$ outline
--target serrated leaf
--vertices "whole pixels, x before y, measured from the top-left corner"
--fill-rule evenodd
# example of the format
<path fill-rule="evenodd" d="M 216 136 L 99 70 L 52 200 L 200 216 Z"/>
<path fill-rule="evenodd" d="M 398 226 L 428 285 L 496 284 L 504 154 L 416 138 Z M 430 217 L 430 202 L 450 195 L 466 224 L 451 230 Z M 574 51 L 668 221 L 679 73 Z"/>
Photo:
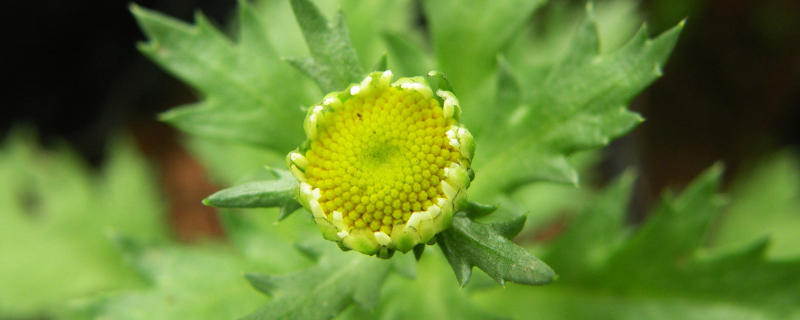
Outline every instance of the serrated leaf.
<path fill-rule="evenodd" d="M 377 306 L 380 289 L 392 266 L 391 262 L 367 256 L 350 254 L 331 248 L 327 244 L 323 244 L 325 253 L 320 256 L 318 263 L 310 268 L 293 273 L 278 275 L 248 274 L 247 278 L 255 288 L 271 297 L 271 302 L 244 319 L 331 319 L 354 303 L 366 310 L 372 310 Z"/>
<path fill-rule="evenodd" d="M 342 90 L 352 83 L 359 82 L 365 74 L 358 59 L 356 52 L 351 43 L 343 15 L 340 11 L 336 16 L 336 20 L 330 25 L 327 20 L 313 3 L 308 0 L 291 0 L 291 5 L 298 23 L 301 28 L 311 55 L 311 59 L 304 59 L 292 58 L 287 60 L 293 65 L 305 73 L 316 82 L 323 92 L 330 92 Z"/>
<path fill-rule="evenodd" d="M 131 140 L 120 137 L 111 140 L 108 158 L 100 173 L 94 171 L 73 151 L 64 144 L 55 150 L 46 151 L 37 146 L 34 135 L 31 131 L 12 131 L 0 151 L 0 233 L 0 318 L 31 318 L 61 314 L 68 300 L 104 291 L 123 289 L 141 285 L 142 279 L 133 271 L 125 267 L 113 245 L 108 240 L 104 231 L 110 229 L 153 241 L 163 241 L 166 237 L 166 226 L 162 215 L 165 208 L 152 173 Z"/>
<path fill-rule="evenodd" d="M 522 284 L 537 285 L 549 283 L 556 276 L 555 272 L 543 262 L 512 242 L 511 238 L 521 231 L 526 221 L 526 216 L 522 215 L 515 219 L 488 224 L 474 222 L 465 216 L 459 215 L 453 218 L 453 225 L 448 229 L 437 235 L 436 239 L 451 266 L 455 272 L 456 278 L 462 287 L 467 284 L 471 276 L 473 266 L 477 266 L 501 285 L 508 281 Z"/>
<path fill-rule="evenodd" d="M 479 176 L 471 187 L 471 191 L 483 194 L 507 191 L 528 182 L 539 180 L 576 184 L 578 180 L 577 174 L 568 161 L 568 156 L 575 151 L 591 149 L 606 145 L 613 139 L 625 133 L 642 121 L 641 116 L 626 109 L 627 103 L 661 74 L 660 70 L 676 41 L 682 27 L 682 23 L 653 40 L 648 39 L 646 27 L 642 27 L 630 41 L 618 50 L 601 53 L 595 20 L 590 5 L 586 17 L 572 38 L 566 55 L 542 78 L 535 74 L 515 74 L 514 61 L 509 61 L 509 66 L 500 64 L 498 89 L 500 108 L 490 110 L 497 114 L 486 117 L 502 123 L 475 139 L 480 149 L 473 164 Z"/>
<path fill-rule="evenodd" d="M 278 220 L 282 220 L 302 206 L 293 198 L 293 193 L 297 187 L 298 181 L 287 170 L 275 169 L 270 168 L 269 171 L 276 176 L 276 179 L 249 182 L 220 191 L 203 200 L 206 205 L 224 208 L 264 208 L 277 207 L 282 208 Z"/>
<path fill-rule="evenodd" d="M 800 257 L 781 260 L 769 260 L 764 255 L 769 241 L 759 240 L 746 245 L 721 251 L 709 252 L 702 248 L 706 232 L 723 203 L 718 193 L 722 168 L 716 166 L 704 173 L 678 197 L 665 196 L 663 202 L 639 230 L 632 234 L 620 228 L 620 204 L 630 196 L 621 191 L 629 188 L 629 178 L 623 177 L 599 197 L 597 202 L 589 205 L 587 211 L 595 213 L 581 215 L 573 225 L 577 230 L 567 230 L 544 257 L 557 268 L 565 267 L 559 282 L 533 291 L 511 285 L 505 290 L 478 293 L 474 301 L 484 306 L 495 305 L 506 314 L 524 317 L 535 311 L 543 319 L 639 319 L 643 318 L 688 319 L 793 319 L 800 315 Z M 586 239 L 579 239 L 580 232 L 585 232 Z M 604 228 L 608 233 L 597 233 Z"/>
<path fill-rule="evenodd" d="M 262 19 L 246 1 L 240 1 L 238 6 L 239 28 L 238 41 L 234 43 L 213 26 L 201 13 L 196 14 L 196 25 L 190 25 L 135 5 L 130 8 L 149 41 L 138 47 L 148 57 L 172 74 L 198 90 L 203 98 L 201 102 L 168 111 L 161 115 L 161 119 L 189 133 L 203 137 L 233 141 L 274 149 L 283 153 L 295 148 L 302 140 L 303 135 L 302 126 L 284 126 L 288 123 L 302 123 L 304 114 L 299 107 L 308 104 L 315 93 L 293 68 L 280 60 L 271 45 Z"/>

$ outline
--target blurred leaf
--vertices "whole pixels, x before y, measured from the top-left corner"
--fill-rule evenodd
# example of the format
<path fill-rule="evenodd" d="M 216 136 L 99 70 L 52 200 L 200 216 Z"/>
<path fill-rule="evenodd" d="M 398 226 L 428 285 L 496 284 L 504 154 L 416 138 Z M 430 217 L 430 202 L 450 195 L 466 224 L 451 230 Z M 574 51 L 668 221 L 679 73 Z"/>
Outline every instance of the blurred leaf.
<path fill-rule="evenodd" d="M 132 141 L 122 138 L 112 140 L 107 161 L 100 176 L 94 172 L 68 148 L 63 145 L 55 151 L 45 151 L 38 148 L 30 131 L 14 131 L 9 137 L 0 151 L 0 207 L 5 208 L 0 215 L 0 312 L 0 318 L 23 318 L 58 313 L 67 300 L 103 291 L 138 286 L 143 282 L 133 271 L 124 267 L 117 252 L 104 234 L 107 229 L 153 241 L 160 241 L 166 238 L 166 227 L 163 219 L 164 205 L 158 194 L 158 188 L 145 161 L 136 151 Z"/>
<path fill-rule="evenodd" d="M 660 75 L 660 70 L 676 41 L 683 23 L 653 40 L 647 39 L 647 30 L 643 27 L 626 45 L 612 52 L 601 53 L 593 11 L 589 5 L 586 17 L 571 40 L 568 54 L 552 68 L 544 78 L 515 74 L 513 61 L 499 63 L 498 88 L 500 106 L 491 108 L 487 118 L 502 124 L 476 138 L 479 149 L 474 162 L 477 175 L 470 191 L 483 195 L 495 192 L 510 191 L 522 184 L 538 180 L 577 184 L 578 180 L 576 171 L 568 162 L 568 156 L 576 151 L 601 147 L 623 134 L 642 121 L 641 116 L 626 109 L 626 103 Z"/>
<path fill-rule="evenodd" d="M 491 290 L 475 293 L 473 300 L 482 306 L 522 319 L 534 313 L 541 319 L 796 319 L 800 313 L 800 257 L 782 261 L 769 260 L 764 257 L 766 241 L 756 241 L 737 249 L 710 254 L 700 248 L 707 230 L 723 203 L 718 193 L 721 171 L 720 166 L 715 166 L 702 175 L 677 198 L 667 195 L 644 225 L 631 235 L 620 226 L 625 216 L 621 205 L 627 200 L 632 180 L 630 175 L 624 175 L 609 187 L 578 218 L 556 241 L 542 257 L 557 270 L 563 270 L 557 283 L 533 290 L 511 285 L 505 290 Z"/>
<path fill-rule="evenodd" d="M 720 223 L 715 230 L 713 241 L 714 247 L 731 247 L 740 246 L 766 237 L 771 240 L 767 256 L 774 258 L 787 258 L 800 256 L 800 229 L 800 160 L 800 156 L 796 150 L 787 149 L 761 160 L 749 173 L 740 176 L 733 183 L 730 195 L 732 202 L 726 209 Z"/>
<path fill-rule="evenodd" d="M 409 279 L 393 274 L 389 276 L 381 292 L 381 303 L 373 313 L 359 308 L 351 308 L 340 317 L 340 319 L 429 319 L 477 319 L 508 319 L 493 314 L 476 306 L 470 300 L 471 290 L 453 285 L 450 273 L 450 267 L 442 256 L 437 252 L 433 254 L 426 254 L 418 261 L 420 272 L 415 279 Z M 475 287 L 474 283 L 469 287 Z"/>
<path fill-rule="evenodd" d="M 196 24 L 192 26 L 149 10 L 133 5 L 131 10 L 150 41 L 139 46 L 140 50 L 156 63 L 200 92 L 204 100 L 198 103 L 171 110 L 161 115 L 162 119 L 189 133 L 203 137 L 235 141 L 273 149 L 283 153 L 295 148 L 303 139 L 302 126 L 286 126 L 287 123 L 302 123 L 304 116 L 299 107 L 309 104 L 311 95 L 317 94 L 294 69 L 279 59 L 271 45 L 262 19 L 246 1 L 239 1 L 238 21 L 239 27 L 238 41 L 234 43 L 220 32 L 199 12 L 196 16 Z"/>
<path fill-rule="evenodd" d="M 124 255 L 128 263 L 148 280 L 148 286 L 134 290 L 123 291 L 90 300 L 77 307 L 77 314 L 93 319 L 234 319 L 242 317 L 255 310 L 266 301 L 249 284 L 243 275 L 250 272 L 285 272 L 308 266 L 308 259 L 291 246 L 294 241 L 308 233 L 309 229 L 317 231 L 306 219 L 288 219 L 279 226 L 259 221 L 259 216 L 264 216 L 264 212 L 245 213 L 224 211 L 221 216 L 227 233 L 235 248 L 219 243 L 207 243 L 190 246 L 176 244 L 148 245 L 123 236 L 115 236 L 118 248 Z"/>
<path fill-rule="evenodd" d="M 555 272 L 543 262 L 512 242 L 510 240 L 522 230 L 527 217 L 523 215 L 513 220 L 484 224 L 474 222 L 465 216 L 458 215 L 453 218 L 453 225 L 448 229 L 437 235 L 436 239 L 447 259 L 455 272 L 456 277 L 462 288 L 468 283 L 472 273 L 472 267 L 476 266 L 485 272 L 500 284 L 504 285 L 506 280 L 517 283 L 524 284 L 537 285 L 549 283 L 555 276 Z"/>
<path fill-rule="evenodd" d="M 331 319 L 354 303 L 368 311 L 377 307 L 380 289 L 392 266 L 391 262 L 364 255 L 344 253 L 332 247 L 327 243 L 304 249 L 319 257 L 318 263 L 310 268 L 292 273 L 280 275 L 248 274 L 247 278 L 255 288 L 272 298 L 268 304 L 244 319 Z"/>
<path fill-rule="evenodd" d="M 447 0 L 427 0 L 422 3 L 429 27 L 437 64 L 435 68 L 447 74 L 456 89 L 455 93 L 462 102 L 463 117 L 473 134 L 480 134 L 484 126 L 491 124 L 484 116 L 493 108 L 485 108 L 480 106 L 489 105 L 491 101 L 485 101 L 486 91 L 490 92 L 497 56 L 501 50 L 523 27 L 528 21 L 536 8 L 542 5 L 544 1 L 518 0 L 473 0 L 469 1 Z"/>
<path fill-rule="evenodd" d="M 214 246 L 181 247 L 177 246 L 161 246 L 149 247 L 123 238 L 118 240 L 121 249 L 132 263 L 151 283 L 152 288 L 135 290 L 106 296 L 86 309 L 92 319 L 234 319 L 245 315 L 256 308 L 265 300 L 250 288 L 242 273 L 264 270 L 263 266 L 258 266 L 225 248 Z"/>

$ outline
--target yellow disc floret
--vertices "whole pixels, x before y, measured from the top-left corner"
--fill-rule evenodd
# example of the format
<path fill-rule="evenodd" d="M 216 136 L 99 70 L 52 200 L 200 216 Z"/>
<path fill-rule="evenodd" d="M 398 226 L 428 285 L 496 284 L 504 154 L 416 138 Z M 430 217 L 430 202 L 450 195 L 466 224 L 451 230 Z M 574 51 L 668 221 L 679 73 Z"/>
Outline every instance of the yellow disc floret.
<path fill-rule="evenodd" d="M 398 87 L 388 87 L 381 90 L 375 90 L 363 96 L 354 97 L 344 102 L 340 112 L 335 112 L 326 117 L 327 126 L 319 128 L 317 141 L 312 141 L 305 155 L 308 161 L 305 171 L 308 185 L 320 189 L 319 205 L 325 210 L 328 219 L 333 220 L 333 211 L 341 213 L 344 224 L 360 229 L 368 229 L 374 232 L 381 231 L 389 235 L 395 225 L 403 225 L 407 223 L 412 213 L 431 207 L 437 198 L 445 198 L 441 184 L 444 177 L 444 169 L 462 158 L 460 152 L 450 145 L 445 132 L 457 122 L 444 117 L 442 108 L 436 99 L 423 97 L 419 92 L 408 92 Z"/>
<path fill-rule="evenodd" d="M 304 127 L 309 139 L 303 147 L 289 154 L 287 164 L 300 182 L 296 198 L 312 213 L 327 239 L 339 242 L 344 249 L 355 249 L 364 253 L 388 257 L 395 250 L 406 252 L 417 244 L 430 241 L 435 234 L 449 227 L 453 213 L 463 208 L 466 203 L 465 189 L 469 186 L 468 171 L 474 147 L 471 134 L 457 122 L 461 109 L 452 93 L 440 90 L 434 95 L 429 85 L 421 78 L 401 79 L 390 86 L 391 72 L 370 74 L 362 83 L 353 85 L 346 91 L 329 94 L 321 104 L 311 108 Z"/>

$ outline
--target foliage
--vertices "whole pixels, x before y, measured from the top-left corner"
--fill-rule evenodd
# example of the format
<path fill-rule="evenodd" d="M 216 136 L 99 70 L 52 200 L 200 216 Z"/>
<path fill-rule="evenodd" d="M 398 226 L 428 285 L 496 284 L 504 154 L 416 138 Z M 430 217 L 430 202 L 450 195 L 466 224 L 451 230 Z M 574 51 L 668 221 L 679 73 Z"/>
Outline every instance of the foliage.
<path fill-rule="evenodd" d="M 165 240 L 164 206 L 145 160 L 136 153 L 132 141 L 120 137 L 114 140 L 101 175 L 95 175 L 90 169 L 74 152 L 63 145 L 52 151 L 45 151 L 36 146 L 35 136 L 31 130 L 19 129 L 11 133 L 0 152 L 0 203 L 4 209 L 0 216 L 0 311 L 0 317 L 23 317 L 58 313 L 68 299 L 102 291 L 141 285 L 144 281 L 131 270 L 125 267 L 117 251 L 105 235 L 110 231 L 130 234 L 147 241 Z"/>
<path fill-rule="evenodd" d="M 219 208 L 228 240 L 189 245 L 173 242 L 161 221 L 163 206 L 143 160 L 125 139 L 116 141 L 102 175 L 94 176 L 70 151 L 41 152 L 22 135 L 10 138 L 0 153 L 0 202 L 6 210 L 0 220 L 0 318 L 48 317 L 75 319 L 330 319 L 474 318 L 613 319 L 669 318 L 692 319 L 800 319 L 800 253 L 797 248 L 798 157 L 788 151 L 769 159 L 733 184 L 730 206 L 719 193 L 721 166 L 712 167 L 678 196 L 668 193 L 639 228 L 624 223 L 636 175 L 629 171 L 598 192 L 578 185 L 577 152 L 602 147 L 642 122 L 640 116 L 626 109 L 627 102 L 657 78 L 684 24 L 653 37 L 629 15 L 630 2 L 602 2 L 578 14 L 563 4 L 551 4 L 545 30 L 531 30 L 529 20 L 545 3 L 538 1 L 485 1 L 425 0 L 421 7 L 429 30 L 420 30 L 412 19 L 413 1 L 342 1 L 340 13 L 333 2 L 287 1 L 239 2 L 232 35 L 226 35 L 199 13 L 191 25 L 134 5 L 130 9 L 149 39 L 139 47 L 153 61 L 197 90 L 203 101 L 165 112 L 160 118 L 193 136 L 187 145 L 220 184 L 230 186 L 204 200 Z M 447 75 L 462 103 L 463 120 L 476 137 L 475 177 L 469 198 L 501 206 L 471 204 L 436 241 L 439 246 L 386 260 L 340 251 L 322 240 L 307 213 L 289 215 L 300 207 L 290 194 L 296 183 L 283 168 L 283 156 L 303 140 L 303 108 L 365 75 L 372 66 L 387 66 L 401 76 L 419 76 L 435 68 Z M 574 211 L 564 230 L 549 242 L 511 242 L 518 233 L 528 239 L 563 210 Z M 557 271 L 559 280 L 542 288 L 519 285 L 548 283 Z"/>

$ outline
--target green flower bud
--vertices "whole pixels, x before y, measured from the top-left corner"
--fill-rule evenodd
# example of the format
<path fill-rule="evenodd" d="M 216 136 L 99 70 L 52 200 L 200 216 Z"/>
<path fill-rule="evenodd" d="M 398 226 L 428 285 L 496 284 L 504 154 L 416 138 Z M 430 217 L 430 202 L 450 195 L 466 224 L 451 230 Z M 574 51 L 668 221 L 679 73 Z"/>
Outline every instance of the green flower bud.
<path fill-rule="evenodd" d="M 327 94 L 320 104 L 309 108 L 304 127 L 308 140 L 298 149 L 288 154 L 286 164 L 299 182 L 295 197 L 313 216 L 325 239 L 336 242 L 345 250 L 352 249 L 365 254 L 388 258 L 396 249 L 404 253 L 421 243 L 430 243 L 436 234 L 450 227 L 453 215 L 467 206 L 466 190 L 470 183 L 469 172 L 475 144 L 470 132 L 459 124 L 461 109 L 457 98 L 449 91 L 433 91 L 424 77 L 402 78 L 392 84 L 392 71 L 372 73 L 360 83 L 351 85 L 347 90 Z"/>

